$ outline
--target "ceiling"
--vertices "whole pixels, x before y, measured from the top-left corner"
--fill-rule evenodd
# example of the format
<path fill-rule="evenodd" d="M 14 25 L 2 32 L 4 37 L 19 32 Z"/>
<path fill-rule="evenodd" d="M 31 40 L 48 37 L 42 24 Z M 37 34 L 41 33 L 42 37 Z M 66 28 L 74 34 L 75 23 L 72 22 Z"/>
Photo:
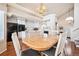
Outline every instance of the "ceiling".
<path fill-rule="evenodd" d="M 57 15 L 57 17 L 61 16 L 62 15 L 74 7 L 74 4 L 72 3 L 44 3 L 44 4 L 47 8 L 48 9 L 45 15 L 48 14 L 49 14 L 53 13 Z M 33 11 L 37 13 L 38 13 L 38 8 L 40 7 L 40 3 L 20 3 L 18 4 Z"/>

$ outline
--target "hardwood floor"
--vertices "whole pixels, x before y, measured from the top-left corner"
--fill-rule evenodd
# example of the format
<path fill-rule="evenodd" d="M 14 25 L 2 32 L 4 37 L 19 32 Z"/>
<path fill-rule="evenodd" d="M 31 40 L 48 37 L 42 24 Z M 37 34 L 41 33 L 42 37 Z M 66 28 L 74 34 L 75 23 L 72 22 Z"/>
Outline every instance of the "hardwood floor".
<path fill-rule="evenodd" d="M 1 54 L 0 55 L 1 56 L 16 56 L 15 50 L 12 42 L 8 42 L 7 45 L 7 50 Z M 23 44 L 21 40 L 20 43 L 22 46 L 22 51 L 28 49 L 26 48 L 30 48 L 29 47 Z M 74 56 L 79 56 L 79 48 L 77 48 L 76 47 Z M 73 47 L 74 47 L 74 46 L 73 45 Z"/>
<path fill-rule="evenodd" d="M 1 56 L 16 56 L 16 55 L 12 42 L 8 42 L 7 45 L 7 50 L 1 54 L 0 55 Z"/>
<path fill-rule="evenodd" d="M 7 50 L 1 54 L 0 55 L 1 56 L 16 56 L 15 50 L 12 42 L 8 42 L 7 45 Z M 22 45 L 22 50 L 24 50 L 28 48 L 29 47 L 21 43 Z"/>

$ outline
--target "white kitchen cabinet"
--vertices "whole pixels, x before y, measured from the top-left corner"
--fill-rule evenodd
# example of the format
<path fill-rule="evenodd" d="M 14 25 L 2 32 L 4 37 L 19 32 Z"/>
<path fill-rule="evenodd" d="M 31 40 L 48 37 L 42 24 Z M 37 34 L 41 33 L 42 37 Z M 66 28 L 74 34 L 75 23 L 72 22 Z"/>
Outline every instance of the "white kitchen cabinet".
<path fill-rule="evenodd" d="M 56 14 L 49 14 L 45 16 L 44 16 L 43 20 L 44 20 L 42 23 L 41 27 L 42 31 L 48 31 L 50 35 L 51 34 L 55 34 L 53 33 L 57 30 L 55 29 L 56 25 L 55 24 L 57 20 L 56 18 Z"/>

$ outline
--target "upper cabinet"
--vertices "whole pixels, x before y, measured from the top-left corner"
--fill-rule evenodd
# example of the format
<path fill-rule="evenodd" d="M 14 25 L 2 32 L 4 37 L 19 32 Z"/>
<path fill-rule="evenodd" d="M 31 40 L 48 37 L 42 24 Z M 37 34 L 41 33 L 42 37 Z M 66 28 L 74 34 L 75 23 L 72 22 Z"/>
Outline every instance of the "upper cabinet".
<path fill-rule="evenodd" d="M 56 15 L 54 14 L 51 14 L 44 16 L 43 21 L 41 27 L 44 31 L 49 31 L 49 32 L 51 35 L 53 31 L 54 32 L 56 29 L 55 30 L 56 24 L 55 26 L 56 20 L 57 22 Z"/>

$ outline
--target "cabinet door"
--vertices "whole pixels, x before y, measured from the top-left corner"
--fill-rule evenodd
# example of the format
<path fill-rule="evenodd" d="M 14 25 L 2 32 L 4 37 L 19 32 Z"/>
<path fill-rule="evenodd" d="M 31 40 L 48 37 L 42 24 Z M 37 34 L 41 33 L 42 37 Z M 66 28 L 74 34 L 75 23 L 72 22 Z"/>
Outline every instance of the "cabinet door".
<path fill-rule="evenodd" d="M 54 14 L 49 14 L 45 16 L 44 16 L 43 20 L 44 20 L 42 27 L 42 28 L 44 31 L 48 31 L 50 35 L 51 34 L 54 34 L 56 25 L 55 24 L 57 20 L 56 19 L 56 15 Z"/>
<path fill-rule="evenodd" d="M 0 11 L 0 52 L 1 54 L 4 50 L 5 52 L 6 46 L 6 42 L 4 32 L 5 31 L 4 27 L 5 23 L 4 18 L 5 20 L 4 11 Z"/>

